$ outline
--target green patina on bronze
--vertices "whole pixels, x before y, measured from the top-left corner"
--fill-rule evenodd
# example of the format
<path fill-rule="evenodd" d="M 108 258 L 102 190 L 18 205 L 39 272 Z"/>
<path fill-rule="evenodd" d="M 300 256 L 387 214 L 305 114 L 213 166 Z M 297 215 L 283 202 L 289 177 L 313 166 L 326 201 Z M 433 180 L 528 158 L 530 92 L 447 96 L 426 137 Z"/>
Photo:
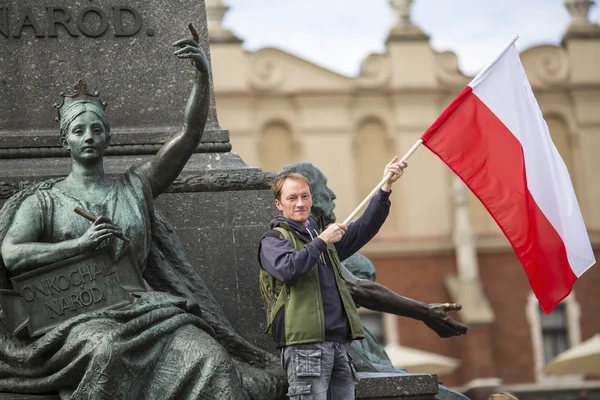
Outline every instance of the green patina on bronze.
<path fill-rule="evenodd" d="M 14 337 L 4 323 L 0 327 L 0 392 L 43 393 L 58 391 L 62 399 L 249 399 L 280 399 L 285 394 L 285 378 L 276 357 L 254 346 L 236 333 L 194 267 L 189 262 L 174 228 L 154 207 L 154 199 L 168 187 L 181 171 L 202 137 L 209 107 L 208 62 L 195 37 L 175 42 L 177 57 L 191 59 L 196 69 L 196 76 L 186 109 L 183 127 L 149 162 L 132 168 L 114 180 L 104 174 L 103 155 L 110 142 L 110 130 L 102 103 L 80 83 L 72 97 L 66 96 L 59 110 L 62 142 L 72 157 L 72 171 L 66 178 L 44 182 L 24 190 L 8 200 L 0 212 L 0 238 L 1 248 L 0 275 L 3 289 L 10 289 L 10 277 L 110 245 L 118 255 L 126 242 L 115 238 L 120 235 L 129 238 L 133 253 L 149 287 L 147 292 L 134 293 L 132 304 L 116 309 L 88 312 L 69 319 L 36 339 Z M 101 217 L 94 225 L 72 211 L 76 206 Z"/>

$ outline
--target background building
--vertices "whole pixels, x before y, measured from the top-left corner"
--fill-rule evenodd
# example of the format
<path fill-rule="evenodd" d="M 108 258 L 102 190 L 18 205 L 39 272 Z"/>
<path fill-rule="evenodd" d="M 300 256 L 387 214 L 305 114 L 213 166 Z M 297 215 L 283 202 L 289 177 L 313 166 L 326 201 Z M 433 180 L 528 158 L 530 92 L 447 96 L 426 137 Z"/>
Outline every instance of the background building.
<path fill-rule="evenodd" d="M 541 391 L 559 396 L 561 389 L 600 388 L 600 377 L 546 377 L 540 370 L 554 355 L 600 332 L 600 294 L 600 267 L 594 266 L 577 281 L 572 294 L 550 315 L 542 313 L 528 284 L 527 278 L 511 247 L 487 212 L 446 166 L 426 149 L 420 149 L 410 160 L 410 168 L 394 190 L 392 214 L 377 238 L 362 251 L 374 261 L 379 281 L 402 295 L 428 302 L 460 302 L 464 308 L 457 316 L 471 328 L 465 337 L 442 340 L 417 321 L 373 314 L 364 319 L 380 335 L 383 342 L 419 349 L 460 360 L 451 374 L 440 376 L 445 385 L 470 393 L 502 389 L 515 391 L 525 398 Z M 229 129 L 233 148 L 247 163 L 276 173 L 286 163 L 309 160 L 323 170 L 337 196 L 336 214 L 342 221 L 381 178 L 383 167 L 395 155 L 403 155 L 471 79 L 461 73 L 454 53 L 433 51 L 427 36 L 411 22 L 410 0 L 391 1 L 397 20 L 387 39 L 385 53 L 368 56 L 357 77 L 345 77 L 274 48 L 246 53 L 240 40 L 220 24 L 226 9 L 220 0 L 207 0 L 215 90 L 221 125 Z M 564 0 L 572 20 L 560 46 L 536 46 L 520 54 L 555 143 L 569 169 L 593 245 L 600 260 L 600 186 L 595 175 L 600 168 L 600 39 L 600 27 L 588 22 L 589 0 Z"/>

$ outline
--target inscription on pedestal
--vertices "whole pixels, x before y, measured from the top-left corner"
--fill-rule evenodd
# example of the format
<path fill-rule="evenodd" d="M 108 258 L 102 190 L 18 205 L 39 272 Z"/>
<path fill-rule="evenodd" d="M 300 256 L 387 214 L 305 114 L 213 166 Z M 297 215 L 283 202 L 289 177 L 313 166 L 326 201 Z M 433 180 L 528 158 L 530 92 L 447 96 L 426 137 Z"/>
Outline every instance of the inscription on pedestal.
<path fill-rule="evenodd" d="M 131 303 L 130 292 L 145 290 L 142 276 L 136 263 L 129 246 L 116 261 L 110 248 L 103 248 L 92 253 L 68 259 L 12 278 L 13 290 L 0 290 L 0 301 L 15 336 L 27 328 L 30 336 L 39 336 L 58 324 L 78 315 L 97 310 L 118 308 Z"/>
<path fill-rule="evenodd" d="M 48 6 L 41 8 L 44 17 L 40 17 L 40 11 L 27 6 L 21 10 L 12 10 L 6 6 L 0 7 L 0 34 L 6 38 L 21 38 L 24 29 L 30 29 L 36 37 L 58 37 L 58 27 L 67 34 L 76 38 L 80 33 L 88 37 L 98 37 L 109 31 L 110 20 L 112 27 L 111 32 L 116 36 L 132 36 L 139 32 L 142 26 L 142 16 L 135 8 L 121 5 L 114 5 L 107 11 L 100 8 L 91 6 L 85 7 L 74 14 L 68 7 L 54 6 Z M 146 33 L 151 37 L 154 33 L 154 29 L 148 28 Z"/>

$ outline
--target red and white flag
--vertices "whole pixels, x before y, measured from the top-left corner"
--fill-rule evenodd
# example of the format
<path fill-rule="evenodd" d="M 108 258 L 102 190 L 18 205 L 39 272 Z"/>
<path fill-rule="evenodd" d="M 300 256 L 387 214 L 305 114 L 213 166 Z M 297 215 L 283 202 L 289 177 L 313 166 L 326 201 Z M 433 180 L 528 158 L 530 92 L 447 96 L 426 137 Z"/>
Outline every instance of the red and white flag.
<path fill-rule="evenodd" d="M 569 294 L 576 279 L 595 263 L 595 258 L 567 168 L 553 143 L 547 126 L 527 78 L 514 43 L 516 36 L 496 60 L 475 77 L 425 133 L 421 138 L 425 146 L 442 159 L 465 183 L 480 200 L 498 224 L 514 249 L 527 274 L 529 281 L 542 309 L 548 313 Z"/>

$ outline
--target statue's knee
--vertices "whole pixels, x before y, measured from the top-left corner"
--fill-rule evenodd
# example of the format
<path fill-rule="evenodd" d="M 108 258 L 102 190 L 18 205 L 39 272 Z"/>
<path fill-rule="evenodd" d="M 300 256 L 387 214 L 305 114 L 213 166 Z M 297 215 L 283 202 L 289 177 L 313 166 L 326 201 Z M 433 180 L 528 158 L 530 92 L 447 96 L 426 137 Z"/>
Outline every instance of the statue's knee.
<path fill-rule="evenodd" d="M 204 358 L 208 358 L 213 362 L 223 365 L 232 363 L 232 359 L 227 351 L 217 340 L 207 333 L 199 328 L 192 325 L 188 325 L 179 329 L 175 334 L 184 336 L 186 339 L 186 345 L 185 352 L 189 358 L 189 356 L 195 357 L 199 359 Z M 193 340 L 188 339 L 193 338 Z"/>
<path fill-rule="evenodd" d="M 94 331 L 88 331 L 86 340 L 87 346 L 89 346 L 92 354 L 96 357 L 104 358 L 105 357 L 110 357 L 114 349 L 115 345 L 115 340 L 111 330 L 107 329 L 101 329 Z"/>

